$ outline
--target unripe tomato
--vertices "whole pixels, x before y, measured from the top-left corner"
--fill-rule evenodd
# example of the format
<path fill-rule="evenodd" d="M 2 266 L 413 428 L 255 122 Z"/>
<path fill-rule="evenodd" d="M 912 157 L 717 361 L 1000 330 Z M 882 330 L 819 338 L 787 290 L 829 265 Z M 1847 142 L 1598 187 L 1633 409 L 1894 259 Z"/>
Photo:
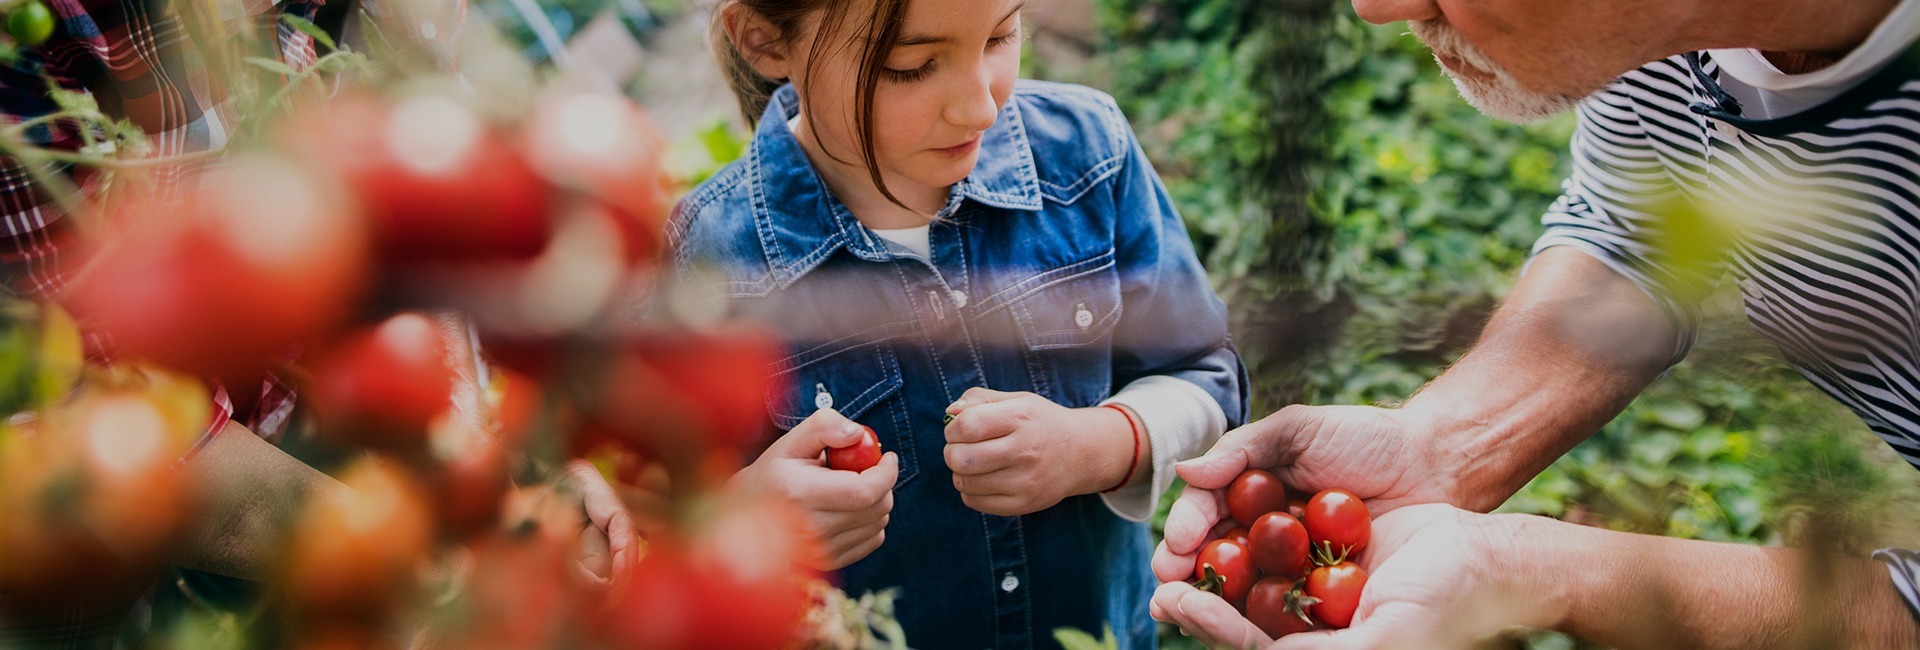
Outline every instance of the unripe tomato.
<path fill-rule="evenodd" d="M 862 472 L 878 464 L 882 457 L 883 451 L 875 433 L 871 428 L 863 427 L 863 436 L 853 444 L 845 447 L 829 448 L 826 452 L 827 465 L 830 469 Z"/>
<path fill-rule="evenodd" d="M 1258 517 L 1248 533 L 1249 545 L 1255 564 L 1266 574 L 1293 580 L 1304 576 L 1309 566 L 1310 552 L 1309 536 L 1305 526 L 1291 515 L 1284 512 L 1272 512 Z"/>
<path fill-rule="evenodd" d="M 1368 511 L 1361 499 L 1346 491 L 1338 489 L 1328 489 L 1317 494 L 1308 502 L 1303 520 L 1314 548 L 1331 556 L 1330 561 L 1354 556 L 1365 549 L 1370 540 L 1371 522 Z"/>
<path fill-rule="evenodd" d="M 9 10 L 7 18 L 7 32 L 20 46 L 31 47 L 36 46 L 46 41 L 51 35 L 55 27 L 55 19 L 48 7 L 37 0 L 29 0 Z"/>
<path fill-rule="evenodd" d="M 1247 618 L 1269 636 L 1276 639 L 1289 634 L 1307 631 L 1313 626 L 1306 612 L 1309 606 L 1299 600 L 1303 594 L 1296 587 L 1297 580 L 1272 576 L 1260 579 L 1250 591 L 1245 611 Z"/>
<path fill-rule="evenodd" d="M 1243 545 L 1231 539 L 1216 539 L 1204 545 L 1196 559 L 1195 575 L 1201 579 L 1202 586 L 1215 588 L 1221 597 L 1238 608 L 1243 606 L 1257 576 L 1251 555 Z M 1217 579 L 1217 584 L 1208 582 Z"/>
<path fill-rule="evenodd" d="M 1311 606 L 1310 612 L 1314 618 L 1334 628 L 1346 628 L 1351 624 L 1368 577 L 1367 571 L 1352 562 L 1341 562 L 1334 565 L 1315 568 L 1306 579 L 1305 594 L 1320 601 Z"/>
<path fill-rule="evenodd" d="M 322 354 L 314 364 L 306 395 L 312 399 L 316 416 L 327 435 L 346 442 L 379 449 L 419 449 L 425 445 L 430 422 L 450 408 L 454 374 L 447 361 L 448 346 L 437 323 L 425 314 L 409 312 L 396 315 L 370 330 L 357 333 Z"/>
<path fill-rule="evenodd" d="M 1252 469 L 1237 476 L 1227 488 L 1226 502 L 1230 516 L 1241 525 L 1249 525 L 1260 516 L 1269 512 L 1284 511 L 1286 507 L 1287 492 L 1280 480 L 1268 470 Z"/>

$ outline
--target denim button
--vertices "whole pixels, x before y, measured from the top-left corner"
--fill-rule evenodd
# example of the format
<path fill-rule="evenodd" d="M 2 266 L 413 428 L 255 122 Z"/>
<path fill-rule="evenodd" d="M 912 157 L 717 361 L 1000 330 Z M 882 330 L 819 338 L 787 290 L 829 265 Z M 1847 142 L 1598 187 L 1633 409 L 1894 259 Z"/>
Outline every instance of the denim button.
<path fill-rule="evenodd" d="M 834 399 L 823 383 L 816 384 L 817 391 L 814 403 L 817 409 L 828 409 L 833 407 L 834 403 Z"/>
<path fill-rule="evenodd" d="M 1083 302 L 1076 306 L 1075 321 L 1076 325 L 1081 329 L 1085 329 L 1089 327 L 1093 324 L 1093 315 Z"/>
<path fill-rule="evenodd" d="M 1020 583 L 1019 579 L 1013 573 L 1007 573 L 1003 579 L 1000 586 L 1004 592 L 1012 592 L 1018 588 Z"/>
<path fill-rule="evenodd" d="M 950 295 L 955 305 L 956 309 L 964 309 L 967 305 L 969 300 L 967 294 L 958 290 L 953 290 Z"/>

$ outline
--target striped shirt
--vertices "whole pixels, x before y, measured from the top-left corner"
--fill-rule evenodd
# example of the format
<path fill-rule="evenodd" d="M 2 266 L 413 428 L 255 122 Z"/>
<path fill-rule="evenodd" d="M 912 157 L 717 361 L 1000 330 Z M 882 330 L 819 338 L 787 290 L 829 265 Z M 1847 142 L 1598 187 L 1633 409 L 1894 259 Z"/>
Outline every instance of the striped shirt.
<path fill-rule="evenodd" d="M 1720 74 L 1709 55 L 1697 53 L 1669 58 L 1633 71 L 1581 105 L 1571 146 L 1575 163 L 1562 195 L 1543 218 L 1547 229 L 1533 250 L 1567 245 L 1592 255 L 1651 295 L 1679 326 L 1673 361 L 1685 356 L 1696 336 L 1702 299 L 1728 270 L 1738 284 L 1750 320 L 1808 380 L 1855 412 L 1908 462 L 1920 468 L 1920 47 L 1833 99 L 1794 115 L 1762 120 L 1740 118 L 1738 103 L 1720 87 Z M 1873 556 L 1887 565 L 1897 592 L 1920 618 L 1920 554 L 1886 548 Z M 1723 222 L 1724 232 L 1702 225 Z"/>
<path fill-rule="evenodd" d="M 1638 285 L 1664 307 L 1679 328 L 1674 361 L 1685 355 L 1696 335 L 1702 299 L 1728 270 L 1737 281 L 1752 325 L 1776 343 L 1798 372 L 1854 411 L 1907 461 L 1920 468 L 1920 50 L 1915 50 L 1826 104 L 1780 119 L 1749 120 L 1730 113 L 1715 64 L 1704 54 L 1681 55 L 1636 69 L 1581 105 L 1572 145 L 1574 171 L 1545 217 L 1546 230 L 1534 250 L 1566 245 L 1586 251 Z M 1728 222 L 1725 238 L 1699 236 L 1715 221 Z"/>

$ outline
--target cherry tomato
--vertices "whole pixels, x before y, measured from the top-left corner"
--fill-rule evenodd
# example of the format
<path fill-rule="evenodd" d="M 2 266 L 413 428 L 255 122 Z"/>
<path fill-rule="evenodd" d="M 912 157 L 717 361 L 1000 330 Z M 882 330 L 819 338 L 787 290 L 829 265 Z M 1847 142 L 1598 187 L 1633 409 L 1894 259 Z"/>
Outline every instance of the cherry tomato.
<path fill-rule="evenodd" d="M 1310 612 L 1313 617 L 1336 629 L 1350 626 L 1369 574 L 1355 563 L 1344 561 L 1334 565 L 1315 568 L 1306 579 L 1305 594 L 1320 601 L 1310 607 Z"/>
<path fill-rule="evenodd" d="M 319 421 L 327 435 L 353 444 L 382 449 L 419 449 L 427 440 L 429 423 L 450 408 L 454 376 L 447 360 L 447 347 L 437 323 L 422 313 L 410 312 L 397 315 L 371 329 L 352 335 L 342 343 L 324 352 L 313 365 L 313 373 L 307 387 Z"/>
<path fill-rule="evenodd" d="M 442 426 L 431 434 L 432 465 L 419 472 L 432 496 L 441 535 L 449 539 L 462 539 L 491 527 L 499 520 L 503 501 L 511 487 L 510 465 L 506 448 L 490 434 L 470 427 Z"/>
<path fill-rule="evenodd" d="M 1303 595 L 1297 588 L 1297 580 L 1270 576 L 1262 579 L 1253 586 L 1249 594 L 1245 613 L 1248 619 L 1269 636 L 1277 639 L 1285 635 L 1309 630 L 1313 625 L 1306 612 L 1309 605 L 1299 599 Z"/>
<path fill-rule="evenodd" d="M 671 184 L 659 161 L 668 145 L 634 101 L 617 94 L 568 89 L 548 91 L 538 102 L 525 130 L 524 148 L 534 169 L 554 184 L 578 191 L 610 207 L 616 214 L 615 222 L 629 261 L 649 260 L 658 257 L 671 196 Z"/>
<path fill-rule="evenodd" d="M 394 463 L 368 457 L 348 468 L 340 478 L 346 489 L 315 495 L 294 525 L 281 588 L 282 594 L 296 611 L 325 618 L 343 616 L 384 621 L 408 600 L 408 594 L 416 584 L 417 563 L 424 559 L 432 543 L 431 514 L 419 486 Z"/>
<path fill-rule="evenodd" d="M 647 551 L 623 586 L 616 587 L 612 603 L 598 620 L 597 631 L 610 646 L 666 650 L 720 648 L 793 648 L 808 606 L 808 577 L 794 568 L 795 563 L 818 553 L 802 532 L 804 524 L 797 514 L 778 503 L 761 503 L 726 509 L 703 528 L 686 537 L 664 532 L 648 539 Z"/>
<path fill-rule="evenodd" d="M 883 452 L 875 432 L 870 428 L 863 427 L 864 433 L 858 441 L 848 446 L 828 449 L 826 453 L 827 466 L 832 469 L 861 472 L 878 464 L 882 457 Z"/>
<path fill-rule="evenodd" d="M 1282 511 L 1286 508 L 1287 491 L 1280 480 L 1268 470 L 1253 469 L 1242 473 L 1227 487 L 1226 502 L 1230 516 L 1239 524 L 1248 525 L 1260 516 L 1269 512 Z"/>
<path fill-rule="evenodd" d="M 1201 587 L 1216 591 L 1224 599 L 1237 607 L 1243 606 L 1257 576 L 1251 555 L 1243 545 L 1231 539 L 1218 539 L 1207 543 L 1201 550 L 1196 559 L 1195 575 L 1200 578 Z"/>
<path fill-rule="evenodd" d="M 715 450 L 738 450 L 767 432 L 765 397 L 777 390 L 772 368 L 786 349 L 777 339 L 759 329 L 703 333 L 650 333 L 628 341 L 616 352 L 594 416 L 605 424 L 611 434 L 674 469 L 685 470 L 701 463 Z"/>
<path fill-rule="evenodd" d="M 284 359 L 295 343 L 331 329 L 343 319 L 360 290 L 367 248 L 361 217 L 341 200 L 341 192 L 281 158 L 251 153 L 223 167 L 224 171 L 177 205 L 152 199 L 127 202 L 111 217 L 126 230 L 111 233 L 94 253 L 94 263 L 77 277 L 62 298 L 83 328 L 107 333 L 120 359 L 145 359 L 168 368 L 207 377 L 228 378 L 259 372 Z"/>
<path fill-rule="evenodd" d="M 37 46 L 47 40 L 55 29 L 55 19 L 48 7 L 37 0 L 30 0 L 7 12 L 7 31 L 17 44 L 27 47 Z"/>
<path fill-rule="evenodd" d="M 1351 493 L 1338 489 L 1329 489 L 1316 494 L 1308 503 L 1303 521 L 1315 549 L 1329 556 L 1322 562 L 1333 562 L 1359 554 L 1370 542 L 1371 524 L 1369 513 L 1363 502 Z"/>
<path fill-rule="evenodd" d="M 1310 546 L 1308 532 L 1304 525 L 1291 515 L 1283 512 L 1272 512 L 1258 517 L 1248 533 L 1249 547 L 1256 565 L 1267 575 L 1293 580 L 1304 576 L 1309 566 Z"/>
<path fill-rule="evenodd" d="M 1251 549 L 1250 542 L 1250 533 L 1248 528 L 1244 526 L 1237 526 L 1230 529 L 1223 534 L 1221 538 L 1226 539 L 1231 539 Z"/>

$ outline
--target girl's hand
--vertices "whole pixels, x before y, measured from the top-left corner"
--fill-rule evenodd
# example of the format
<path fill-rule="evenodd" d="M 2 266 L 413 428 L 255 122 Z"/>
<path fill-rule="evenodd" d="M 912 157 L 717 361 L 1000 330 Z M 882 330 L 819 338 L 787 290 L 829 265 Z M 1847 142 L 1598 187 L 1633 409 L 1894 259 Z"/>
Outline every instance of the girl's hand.
<path fill-rule="evenodd" d="M 808 526 L 823 548 L 822 556 L 808 563 L 818 570 L 837 570 L 874 552 L 883 542 L 893 503 L 892 487 L 898 477 L 898 455 L 888 451 L 876 466 L 859 473 L 826 468 L 824 460 L 825 449 L 853 445 L 864 433 L 865 428 L 830 409 L 821 409 L 775 441 L 756 461 L 734 476 L 733 483 L 740 488 L 790 500 L 806 514 Z"/>
<path fill-rule="evenodd" d="M 1135 460 L 1136 434 L 1125 415 L 1110 408 L 1069 409 L 1032 393 L 1009 393 L 974 387 L 947 409 L 954 417 L 945 429 L 947 444 L 943 455 L 965 504 L 984 513 L 1009 516 L 1023 515 L 1045 509 L 1070 496 L 1095 493 L 1110 488 L 1126 477 L 1130 467 L 1145 466 L 1144 459 Z"/>

